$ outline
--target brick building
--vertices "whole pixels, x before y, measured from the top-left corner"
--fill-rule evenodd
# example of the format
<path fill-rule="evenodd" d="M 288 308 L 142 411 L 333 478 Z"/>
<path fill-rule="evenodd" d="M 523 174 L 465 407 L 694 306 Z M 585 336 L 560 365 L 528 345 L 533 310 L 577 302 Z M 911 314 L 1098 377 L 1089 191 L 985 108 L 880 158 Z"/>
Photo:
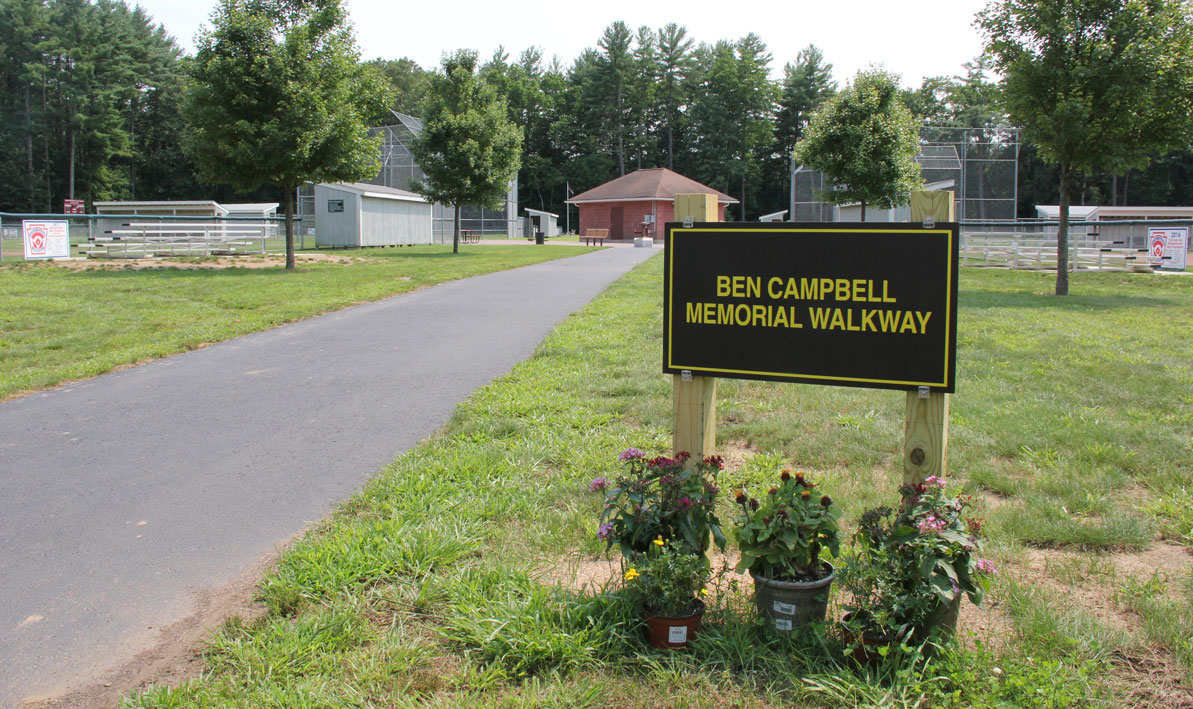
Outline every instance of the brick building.
<path fill-rule="evenodd" d="M 579 212 L 579 233 L 583 235 L 589 229 L 608 229 L 610 239 L 631 239 L 641 236 L 661 237 L 660 228 L 665 222 L 674 221 L 674 198 L 676 194 L 711 193 L 718 197 L 718 218 L 723 221 L 727 204 L 736 204 L 738 200 L 665 168 L 653 168 L 637 170 L 568 199 L 567 203 L 577 205 Z"/>

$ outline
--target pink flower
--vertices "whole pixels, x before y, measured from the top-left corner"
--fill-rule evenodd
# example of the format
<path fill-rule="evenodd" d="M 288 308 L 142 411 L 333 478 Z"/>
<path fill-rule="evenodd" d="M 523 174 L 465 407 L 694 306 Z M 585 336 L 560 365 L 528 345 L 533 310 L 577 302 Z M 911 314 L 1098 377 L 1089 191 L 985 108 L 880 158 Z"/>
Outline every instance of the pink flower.
<path fill-rule="evenodd" d="M 607 522 L 599 526 L 598 530 L 597 535 L 601 540 L 605 540 L 609 537 L 613 530 L 613 524 Z"/>
<path fill-rule="evenodd" d="M 686 496 L 678 500 L 677 506 L 678 506 L 680 510 L 689 510 L 692 508 L 693 504 L 692 500 Z"/>
<path fill-rule="evenodd" d="M 944 479 L 937 476 L 931 476 L 924 480 L 924 484 L 927 486 L 936 486 L 941 488 L 945 487 L 946 482 Z"/>
<path fill-rule="evenodd" d="M 619 461 L 625 461 L 643 458 L 645 455 L 641 450 L 631 447 L 621 453 L 618 458 Z"/>
<path fill-rule="evenodd" d="M 598 477 L 591 481 L 589 488 L 589 492 L 603 492 L 608 486 L 608 481 L 603 477 Z"/>
<path fill-rule="evenodd" d="M 947 524 L 945 520 L 941 519 L 937 519 L 934 515 L 930 515 L 918 524 L 919 533 L 924 534 L 937 533 L 943 530 Z"/>
<path fill-rule="evenodd" d="M 988 573 L 993 575 L 998 573 L 994 564 L 990 559 L 984 558 L 977 558 L 975 565 L 979 572 Z"/>

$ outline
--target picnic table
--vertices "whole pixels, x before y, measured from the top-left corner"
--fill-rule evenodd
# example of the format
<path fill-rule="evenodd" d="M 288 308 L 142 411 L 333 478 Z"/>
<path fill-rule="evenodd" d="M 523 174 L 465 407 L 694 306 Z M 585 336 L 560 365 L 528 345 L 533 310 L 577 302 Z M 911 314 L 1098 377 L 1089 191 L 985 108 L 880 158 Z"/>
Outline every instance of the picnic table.
<path fill-rule="evenodd" d="M 461 241 L 464 243 L 479 243 L 481 235 L 479 230 L 471 229 L 460 229 Z"/>

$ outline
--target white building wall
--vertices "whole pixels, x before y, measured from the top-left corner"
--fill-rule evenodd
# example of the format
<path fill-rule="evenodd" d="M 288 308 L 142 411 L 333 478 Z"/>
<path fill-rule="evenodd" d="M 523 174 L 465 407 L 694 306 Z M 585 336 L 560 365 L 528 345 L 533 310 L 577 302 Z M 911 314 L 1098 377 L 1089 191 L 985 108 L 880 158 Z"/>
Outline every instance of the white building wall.
<path fill-rule="evenodd" d="M 361 197 L 361 246 L 382 246 L 428 244 L 432 243 L 432 216 L 430 203 L 381 198 L 366 195 Z"/>
<path fill-rule="evenodd" d="M 315 187 L 316 247 L 356 247 L 361 245 L 360 239 L 361 207 L 360 195 L 350 191 L 338 189 L 318 183 Z M 343 212 L 330 212 L 329 203 L 334 200 L 343 200 Z"/>

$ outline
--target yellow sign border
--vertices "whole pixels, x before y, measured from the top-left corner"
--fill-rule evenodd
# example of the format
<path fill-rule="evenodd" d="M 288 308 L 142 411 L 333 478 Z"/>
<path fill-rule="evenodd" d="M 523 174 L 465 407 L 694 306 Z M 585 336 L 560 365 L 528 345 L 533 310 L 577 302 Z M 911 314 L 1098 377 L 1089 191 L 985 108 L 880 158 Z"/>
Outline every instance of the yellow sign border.
<path fill-rule="evenodd" d="M 718 373 L 795 380 L 801 379 L 824 380 L 827 384 L 834 381 L 907 386 L 946 387 L 950 373 L 950 347 L 946 337 L 944 360 L 944 382 L 920 382 L 821 375 L 766 372 L 676 365 L 671 362 L 674 317 L 671 317 L 675 287 L 668 290 L 668 300 L 666 304 L 668 326 L 666 348 L 669 360 L 666 364 L 668 370 L 690 370 L 714 374 Z M 709 232 L 714 233 L 807 233 L 824 234 L 828 232 L 848 234 L 880 234 L 885 233 L 905 235 L 945 235 L 947 239 L 947 253 L 953 253 L 953 229 L 921 228 L 892 229 L 888 228 L 746 228 L 725 226 L 727 227 L 680 227 L 672 229 L 668 234 L 670 260 L 667 264 L 669 282 L 675 284 L 674 262 L 676 254 L 675 242 L 669 240 L 681 233 Z M 954 263 L 950 257 L 947 264 L 946 281 L 951 286 L 947 289 L 945 313 L 945 333 L 952 332 L 953 293 L 952 284 Z"/>

